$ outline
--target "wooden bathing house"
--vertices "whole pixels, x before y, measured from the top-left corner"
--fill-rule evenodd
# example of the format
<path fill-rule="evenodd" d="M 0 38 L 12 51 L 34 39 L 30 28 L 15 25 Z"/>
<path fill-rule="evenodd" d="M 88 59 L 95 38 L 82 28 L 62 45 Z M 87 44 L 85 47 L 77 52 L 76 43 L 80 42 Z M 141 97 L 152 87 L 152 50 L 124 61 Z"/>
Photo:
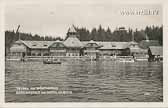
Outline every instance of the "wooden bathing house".
<path fill-rule="evenodd" d="M 161 46 L 150 46 L 148 50 L 149 54 L 149 61 L 162 61 L 163 59 L 163 47 Z"/>
<path fill-rule="evenodd" d="M 29 54 L 27 55 L 30 56 L 37 56 L 38 57 L 49 56 L 49 52 L 48 47 L 55 41 L 24 41 L 24 42 L 26 45 L 30 50 Z"/>
<path fill-rule="evenodd" d="M 11 58 L 18 59 L 26 57 L 29 58 L 37 58 L 41 59 L 49 57 L 56 57 L 77 58 L 83 58 L 79 56 L 87 57 L 92 58 L 94 58 L 93 59 L 98 57 L 103 58 L 112 58 L 110 59 L 117 58 L 129 58 L 129 57 L 133 58 L 137 60 L 148 60 L 153 61 L 157 59 L 161 60 L 162 58 L 162 54 L 157 54 L 157 51 L 155 51 L 157 48 L 160 52 L 161 49 L 158 41 L 152 40 L 147 40 L 149 39 L 144 40 L 139 43 L 135 42 L 134 39 L 132 41 L 128 42 L 118 42 L 92 41 L 94 40 L 86 41 L 80 41 L 78 38 L 78 34 L 74 26 L 71 26 L 68 30 L 66 39 L 63 41 L 28 41 L 24 40 L 24 41 L 19 38 L 19 40 L 13 43 L 10 48 L 8 56 Z M 153 47 L 155 46 L 159 46 L 155 49 Z"/>
<path fill-rule="evenodd" d="M 66 56 L 72 56 L 70 57 L 80 56 L 81 52 L 80 54 L 81 51 L 81 48 L 83 48 L 83 44 L 81 42 L 77 37 L 78 34 L 77 33 L 73 25 L 71 28 L 70 27 L 67 34 L 67 38 L 63 43 L 66 47 Z"/>
<path fill-rule="evenodd" d="M 27 41 L 19 40 L 15 42 L 13 42 L 15 43 L 11 46 L 9 56 L 10 54 L 10 58 L 17 58 L 15 57 L 19 58 L 26 57 L 31 57 L 35 58 L 35 57 L 39 58 L 45 56 L 49 56 L 49 51 L 48 47 L 53 43 L 56 41 Z"/>
<path fill-rule="evenodd" d="M 148 61 L 149 56 L 148 55 L 148 49 L 144 49 L 140 47 L 138 43 L 134 41 L 131 41 L 129 47 L 130 51 L 130 55 L 133 56 L 136 61 Z"/>
<path fill-rule="evenodd" d="M 14 42 L 10 48 L 10 52 L 8 53 L 8 57 L 10 57 L 10 59 L 16 59 L 17 60 L 18 59 L 19 60 L 23 57 L 27 55 L 27 53 L 31 52 L 30 51 L 29 48 L 25 45 L 24 41 L 20 40 L 19 40 L 15 42 Z"/>
<path fill-rule="evenodd" d="M 149 40 L 147 37 L 146 40 L 142 40 L 139 44 L 140 50 L 137 51 L 141 52 L 139 54 L 140 58 L 149 57 L 147 58 L 149 62 L 150 60 L 151 62 L 151 52 L 150 54 L 149 50 L 151 46 L 157 46 L 155 47 L 160 46 L 159 42 L 156 40 Z"/>
<path fill-rule="evenodd" d="M 96 59 L 98 56 L 99 52 L 98 48 L 102 47 L 98 45 L 95 41 L 92 40 L 90 41 L 84 45 L 84 56 L 88 57 L 92 59 Z"/>

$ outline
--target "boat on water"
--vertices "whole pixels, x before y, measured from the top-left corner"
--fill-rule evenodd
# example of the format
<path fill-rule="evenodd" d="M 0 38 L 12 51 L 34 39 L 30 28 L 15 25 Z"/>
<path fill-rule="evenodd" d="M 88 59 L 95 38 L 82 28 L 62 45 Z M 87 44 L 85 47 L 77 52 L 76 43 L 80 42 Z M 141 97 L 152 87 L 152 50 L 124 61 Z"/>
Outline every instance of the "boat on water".
<path fill-rule="evenodd" d="M 62 62 L 58 59 L 45 59 L 47 60 L 43 60 L 43 64 L 61 64 Z"/>

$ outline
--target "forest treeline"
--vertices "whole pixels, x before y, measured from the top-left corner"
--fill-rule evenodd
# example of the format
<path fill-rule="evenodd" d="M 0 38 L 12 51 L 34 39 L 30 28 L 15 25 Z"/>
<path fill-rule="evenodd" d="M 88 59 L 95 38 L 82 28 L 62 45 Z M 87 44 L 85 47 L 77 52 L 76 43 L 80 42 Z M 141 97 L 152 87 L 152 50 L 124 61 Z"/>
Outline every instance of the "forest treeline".
<path fill-rule="evenodd" d="M 116 28 L 113 32 L 109 27 L 106 29 L 102 28 L 101 24 L 98 28 L 99 29 L 93 28 L 90 32 L 88 29 L 84 28 L 78 28 L 76 27 L 77 32 L 78 30 L 78 38 L 83 41 L 87 41 L 93 39 L 91 40 L 100 41 L 121 41 L 126 42 L 134 40 L 134 41 L 139 42 L 147 38 L 150 40 L 158 40 L 161 46 L 163 43 L 162 44 L 163 34 L 163 27 L 161 26 L 148 26 L 144 29 L 140 30 L 137 29 L 133 31 L 130 27 L 127 31 L 124 27 Z"/>
<path fill-rule="evenodd" d="M 108 27 L 107 29 L 104 29 L 100 24 L 98 28 L 93 28 L 90 32 L 87 28 L 83 27 L 79 28 L 80 27 L 75 27 L 77 31 L 78 35 L 76 36 L 82 41 L 87 41 L 91 40 L 98 41 L 123 41 L 125 42 L 135 40 L 136 42 L 140 42 L 142 40 L 146 39 L 147 36 L 149 39 L 150 40 L 158 40 L 161 46 L 163 43 L 162 44 L 163 34 L 163 27 L 161 26 L 148 26 L 144 29 L 143 30 L 139 30 L 137 29 L 133 31 L 130 27 L 127 31 L 124 27 L 116 28 L 115 30 L 111 31 L 112 30 Z M 24 40 L 41 41 L 51 41 L 58 40 L 62 40 L 64 39 L 60 37 L 46 36 L 41 36 L 37 34 L 33 35 L 30 33 L 15 33 L 13 29 L 13 31 L 8 31 L 10 30 L 6 31 L 5 32 L 5 46 L 6 48 L 11 46 L 12 43 L 19 39 L 19 35 L 20 35 L 20 39 Z M 66 36 L 65 40 L 67 38 Z"/>

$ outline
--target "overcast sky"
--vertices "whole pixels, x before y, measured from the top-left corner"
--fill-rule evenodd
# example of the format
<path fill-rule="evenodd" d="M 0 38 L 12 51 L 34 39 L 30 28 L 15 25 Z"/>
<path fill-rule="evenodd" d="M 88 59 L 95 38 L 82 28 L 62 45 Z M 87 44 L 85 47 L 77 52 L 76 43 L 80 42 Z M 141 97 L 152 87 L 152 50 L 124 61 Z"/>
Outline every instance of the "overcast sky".
<path fill-rule="evenodd" d="M 23 32 L 35 34 L 46 35 L 51 35 L 55 37 L 65 37 L 67 31 L 69 27 L 73 24 L 76 26 L 81 27 L 85 27 L 89 29 L 90 30 L 94 27 L 99 28 L 97 27 L 101 24 L 103 28 L 105 28 L 109 27 L 113 30 L 117 27 L 123 26 L 127 28 L 129 27 L 134 29 L 136 28 L 140 29 L 145 27 L 147 25 L 162 25 L 162 9 L 160 5 L 154 4 L 133 4 L 121 4 L 109 2 L 109 0 L 100 1 L 96 0 L 70 0 L 72 1 L 67 0 L 66 2 L 63 0 L 57 0 L 50 2 L 43 1 L 31 0 L 27 1 L 23 0 L 23 3 L 22 1 L 10 3 L 6 3 L 5 10 L 5 29 L 8 30 L 16 30 L 18 25 L 20 24 L 21 26 L 20 31 Z M 158 15 L 123 15 L 122 16 L 121 11 L 125 10 L 129 10 L 133 11 L 138 10 L 145 10 L 143 9 L 154 10 L 158 10 Z"/>

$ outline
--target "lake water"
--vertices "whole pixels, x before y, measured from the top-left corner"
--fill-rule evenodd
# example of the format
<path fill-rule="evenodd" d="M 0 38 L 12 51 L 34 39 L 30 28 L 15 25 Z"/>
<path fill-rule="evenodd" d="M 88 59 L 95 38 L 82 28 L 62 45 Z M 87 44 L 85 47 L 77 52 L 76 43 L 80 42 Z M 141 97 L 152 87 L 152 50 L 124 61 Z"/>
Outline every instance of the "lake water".
<path fill-rule="evenodd" d="M 85 61 L 70 61 L 65 61 L 61 64 L 44 64 L 41 62 L 34 62 L 6 61 L 5 66 L 6 66 L 5 71 L 5 101 L 8 102 L 163 102 L 163 63 L 159 62 L 145 62 L 125 63 L 110 61 L 99 61 L 95 62 Z M 71 93 L 67 94 L 16 94 L 16 87 L 28 87 L 26 88 L 35 87 L 57 87 L 61 91 L 71 91 Z"/>

